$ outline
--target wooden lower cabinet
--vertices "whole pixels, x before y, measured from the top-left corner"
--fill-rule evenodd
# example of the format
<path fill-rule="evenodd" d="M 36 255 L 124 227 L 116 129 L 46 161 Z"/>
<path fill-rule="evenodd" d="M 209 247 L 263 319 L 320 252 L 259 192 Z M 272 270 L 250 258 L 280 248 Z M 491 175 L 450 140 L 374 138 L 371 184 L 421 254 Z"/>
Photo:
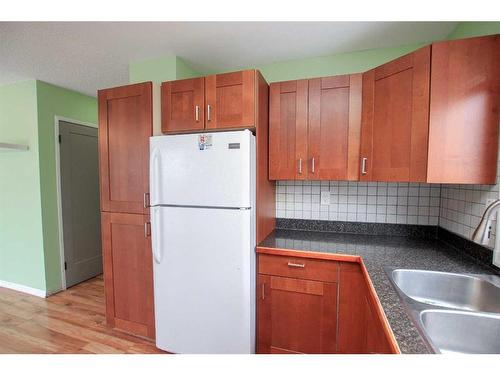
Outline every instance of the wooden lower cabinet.
<path fill-rule="evenodd" d="M 373 295 L 370 291 L 370 286 L 367 281 L 359 263 L 345 262 L 340 262 L 339 317 L 339 329 L 338 352 L 342 354 L 362 354 L 371 353 L 388 354 L 393 352 L 390 340 L 387 336 L 382 317 Z"/>
<path fill-rule="evenodd" d="M 337 324 L 334 318 L 337 314 L 337 295 L 338 287 L 337 283 L 329 283 L 266 275 L 258 275 L 258 289 L 261 293 L 258 302 L 258 353 L 282 354 L 299 353 L 310 353 L 327 354 L 336 352 Z"/>
<path fill-rule="evenodd" d="M 116 213 L 103 212 L 101 218 L 105 293 L 106 301 L 106 312 L 107 322 L 111 327 L 119 329 L 141 336 L 153 339 L 155 338 L 152 258 L 149 219 L 148 215 Z"/>
<path fill-rule="evenodd" d="M 257 354 L 291 354 L 295 353 L 312 354 L 339 354 L 398 353 L 399 349 L 393 338 L 378 301 L 361 263 L 354 261 L 345 261 L 323 260 L 304 257 L 297 257 L 290 251 L 291 256 L 283 255 L 284 250 L 279 250 L 281 255 L 258 254 L 257 302 Z"/>

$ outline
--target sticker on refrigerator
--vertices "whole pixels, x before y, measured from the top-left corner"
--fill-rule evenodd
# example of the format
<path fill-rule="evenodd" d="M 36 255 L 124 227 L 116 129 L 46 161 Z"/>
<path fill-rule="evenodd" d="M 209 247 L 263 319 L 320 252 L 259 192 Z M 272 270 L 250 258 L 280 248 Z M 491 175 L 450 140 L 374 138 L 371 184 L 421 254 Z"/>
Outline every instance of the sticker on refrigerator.
<path fill-rule="evenodd" d="M 198 137 L 198 146 L 199 150 L 207 150 L 211 148 L 212 148 L 212 135 L 210 134 L 200 134 Z"/>

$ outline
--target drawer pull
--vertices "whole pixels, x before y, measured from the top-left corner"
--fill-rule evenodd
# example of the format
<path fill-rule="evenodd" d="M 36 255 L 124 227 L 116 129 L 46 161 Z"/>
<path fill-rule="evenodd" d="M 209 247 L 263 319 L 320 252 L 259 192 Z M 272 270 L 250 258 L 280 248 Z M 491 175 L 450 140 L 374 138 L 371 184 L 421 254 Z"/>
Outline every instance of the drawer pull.
<path fill-rule="evenodd" d="M 288 262 L 288 264 L 286 264 L 290 267 L 299 268 L 305 268 L 305 264 L 294 263 L 292 262 Z"/>

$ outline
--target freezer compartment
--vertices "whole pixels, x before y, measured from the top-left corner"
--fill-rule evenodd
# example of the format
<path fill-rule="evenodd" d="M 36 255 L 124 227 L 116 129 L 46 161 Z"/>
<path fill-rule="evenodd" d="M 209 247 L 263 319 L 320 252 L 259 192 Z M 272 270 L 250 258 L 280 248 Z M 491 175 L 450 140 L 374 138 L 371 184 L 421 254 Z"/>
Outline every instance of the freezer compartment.
<path fill-rule="evenodd" d="M 253 199 L 250 195 L 254 193 L 255 157 L 255 138 L 249 130 L 240 131 L 159 136 L 150 138 L 150 173 L 151 205 L 178 205 L 201 206 L 230 207 L 251 207 Z"/>
<path fill-rule="evenodd" d="M 255 353 L 255 231 L 253 210 L 174 207 L 152 207 L 152 215 L 154 266 L 155 312 L 156 326 L 156 343 L 159 348 L 176 353 Z"/>

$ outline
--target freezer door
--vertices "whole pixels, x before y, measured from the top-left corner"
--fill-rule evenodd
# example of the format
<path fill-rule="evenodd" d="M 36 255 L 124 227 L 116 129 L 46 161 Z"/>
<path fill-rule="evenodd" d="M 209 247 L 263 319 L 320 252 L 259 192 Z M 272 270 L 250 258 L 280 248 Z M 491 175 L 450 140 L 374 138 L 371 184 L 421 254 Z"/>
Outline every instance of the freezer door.
<path fill-rule="evenodd" d="M 156 334 L 156 346 L 164 350 L 175 353 L 255 353 L 255 241 L 253 210 L 207 209 L 180 207 L 152 207 L 152 226 L 154 258 L 154 283 Z"/>
<path fill-rule="evenodd" d="M 255 165 L 255 140 L 253 134 L 248 130 L 241 131 L 159 136 L 150 138 L 150 173 L 151 205 L 176 205 L 222 207 L 251 207 L 253 202 L 251 198 Z"/>

